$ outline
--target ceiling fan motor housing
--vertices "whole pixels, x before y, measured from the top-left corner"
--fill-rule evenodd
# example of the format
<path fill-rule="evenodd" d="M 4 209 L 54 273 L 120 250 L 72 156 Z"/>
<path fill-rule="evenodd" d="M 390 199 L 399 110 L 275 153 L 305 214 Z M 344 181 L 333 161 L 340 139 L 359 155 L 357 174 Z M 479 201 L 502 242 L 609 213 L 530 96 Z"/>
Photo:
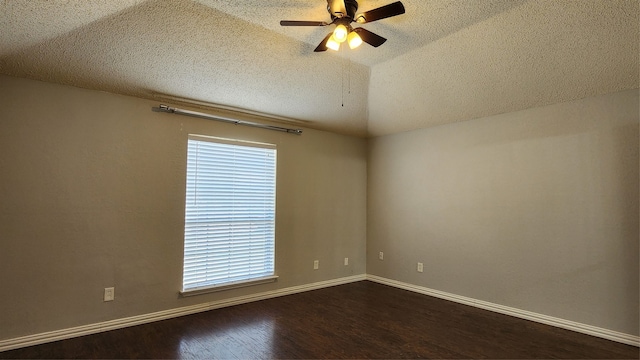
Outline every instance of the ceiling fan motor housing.
<path fill-rule="evenodd" d="M 340 18 L 345 18 L 354 19 L 356 12 L 358 8 L 358 4 L 356 0 L 327 0 L 328 4 L 328 10 L 333 20 Z"/>

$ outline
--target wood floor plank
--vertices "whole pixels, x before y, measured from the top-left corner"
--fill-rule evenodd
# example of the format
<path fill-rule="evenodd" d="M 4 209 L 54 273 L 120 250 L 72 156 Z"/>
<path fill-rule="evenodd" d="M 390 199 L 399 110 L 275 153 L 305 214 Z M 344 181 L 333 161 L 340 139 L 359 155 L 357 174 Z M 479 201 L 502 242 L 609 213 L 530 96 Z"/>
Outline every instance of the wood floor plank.
<path fill-rule="evenodd" d="M 513 359 L 551 358 L 570 359 L 639 359 L 639 348 L 516 318 L 366 281 L 354 283 L 226 308 L 138 326 L 0 353 L 0 359 L 69 359 L 73 358 L 94 359 L 135 359 L 152 358 L 175 359 L 265 359 L 270 358 L 303 359 L 403 359 L 430 358 L 447 359 L 478 358 Z"/>

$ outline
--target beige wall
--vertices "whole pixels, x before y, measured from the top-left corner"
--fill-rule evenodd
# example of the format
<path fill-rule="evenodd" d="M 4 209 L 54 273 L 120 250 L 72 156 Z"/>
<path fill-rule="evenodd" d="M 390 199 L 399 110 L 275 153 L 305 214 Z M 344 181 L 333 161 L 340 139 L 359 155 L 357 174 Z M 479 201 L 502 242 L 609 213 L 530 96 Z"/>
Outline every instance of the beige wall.
<path fill-rule="evenodd" d="M 366 140 L 307 129 L 302 136 L 231 125 L 151 111 L 158 103 L 117 95 L 2 76 L 0 80 L 0 274 L 0 340 L 212 301 L 221 299 L 365 273 L 366 219 Z M 276 283 L 187 298 L 178 298 L 181 283 L 185 180 L 186 143 L 189 132 L 277 144 L 278 156 L 276 269 L 280 278 Z M 115 286 L 116 301 L 107 303 L 102 302 L 103 288 Z M 320 270 L 313 271 L 313 262 L 320 260 Z M 350 266 L 343 266 L 344 257 L 350 257 Z"/>
<path fill-rule="evenodd" d="M 630 334 L 638 335 L 639 167 L 639 98 L 637 89 L 570 102 L 372 139 L 369 144 L 367 273 L 455 294 Z M 424 262 L 424 274 L 416 271 L 416 262 Z M 385 253 L 384 261 L 377 260 L 379 250 Z"/>
<path fill-rule="evenodd" d="M 626 333 L 638 335 L 638 130 L 638 89 L 466 122 L 371 139 L 367 150 L 367 140 L 312 130 L 298 136 L 149 111 L 156 102 L 16 78 L 0 76 L 0 246 L 0 340 L 348 276 L 367 273 Z M 186 143 L 189 132 L 272 143 L 278 146 L 277 283 L 188 298 L 178 298 L 181 279 Z M 103 287 L 116 286 L 116 302 L 102 303 Z M 419 260 L 425 264 L 425 272 L 419 275 L 414 267 Z M 312 271 L 312 262 L 320 259 L 320 270 Z M 378 251 L 385 251 L 385 261 L 377 260 Z M 343 257 L 350 257 L 350 266 L 343 266 Z"/>

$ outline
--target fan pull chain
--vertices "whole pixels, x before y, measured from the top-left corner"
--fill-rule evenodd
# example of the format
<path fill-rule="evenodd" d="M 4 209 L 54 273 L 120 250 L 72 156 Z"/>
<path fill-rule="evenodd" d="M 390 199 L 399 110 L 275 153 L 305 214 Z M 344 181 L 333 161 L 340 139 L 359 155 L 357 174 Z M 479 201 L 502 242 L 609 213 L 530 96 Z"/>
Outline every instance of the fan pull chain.
<path fill-rule="evenodd" d="M 349 56 L 349 61 L 348 66 L 349 64 L 348 73 L 348 93 L 350 96 L 351 92 L 351 79 L 352 63 L 350 58 Z"/>
<path fill-rule="evenodd" d="M 341 106 L 344 107 L 344 66 L 342 67 L 341 82 L 341 86 L 342 90 L 341 91 Z"/>
<path fill-rule="evenodd" d="M 344 80 L 345 66 L 345 62 L 346 61 L 342 60 L 342 64 L 341 85 L 341 89 L 342 87 L 341 94 L 342 102 L 341 106 L 344 107 Z M 341 52 L 343 53 L 344 56 L 344 46 L 342 46 L 341 48 Z"/>
<path fill-rule="evenodd" d="M 345 89 L 344 85 L 345 71 L 345 66 L 347 69 L 347 94 L 350 95 L 351 93 L 351 82 L 352 62 L 349 54 L 347 54 L 347 58 L 342 60 L 342 64 L 341 69 L 342 69 L 341 80 L 341 106 L 344 107 L 344 99 Z M 344 47 L 341 47 L 340 51 L 342 51 L 344 56 Z"/>

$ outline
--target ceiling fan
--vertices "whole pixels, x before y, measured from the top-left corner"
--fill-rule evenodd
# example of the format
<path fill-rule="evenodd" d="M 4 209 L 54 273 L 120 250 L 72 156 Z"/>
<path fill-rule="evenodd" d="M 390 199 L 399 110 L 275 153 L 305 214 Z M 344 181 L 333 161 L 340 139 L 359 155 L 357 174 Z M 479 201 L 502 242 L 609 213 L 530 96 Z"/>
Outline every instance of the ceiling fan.
<path fill-rule="evenodd" d="M 352 28 L 351 23 L 354 22 L 361 24 L 367 23 L 403 14 L 405 13 L 405 9 L 402 3 L 399 1 L 371 10 L 357 14 L 358 4 L 356 0 L 327 0 L 328 5 L 327 9 L 331 16 L 332 22 L 314 21 L 294 21 L 286 20 L 280 21 L 280 26 L 325 26 L 335 24 L 336 26 L 335 30 L 326 36 L 314 51 L 319 53 L 328 49 L 337 50 L 340 48 L 340 44 L 346 41 L 352 50 L 365 42 L 375 47 L 382 45 L 387 39 L 367 30 L 363 28 Z"/>

